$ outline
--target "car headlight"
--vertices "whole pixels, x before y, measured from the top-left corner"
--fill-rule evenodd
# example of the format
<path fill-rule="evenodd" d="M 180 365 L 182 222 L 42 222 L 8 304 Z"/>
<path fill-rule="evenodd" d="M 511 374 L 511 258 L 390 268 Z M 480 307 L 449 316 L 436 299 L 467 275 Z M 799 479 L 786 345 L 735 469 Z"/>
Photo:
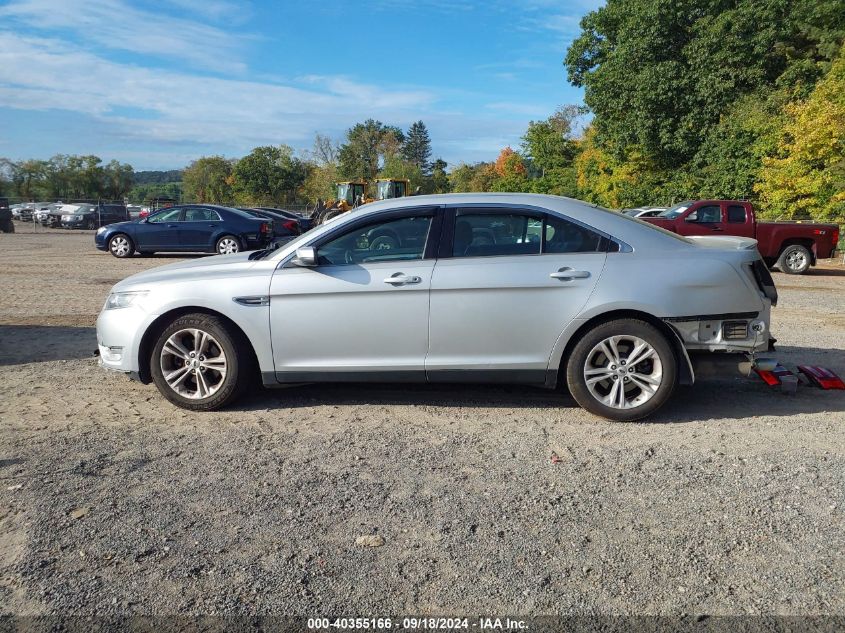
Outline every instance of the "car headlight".
<path fill-rule="evenodd" d="M 106 227 L 104 225 L 97 230 L 97 234 L 100 234 L 105 232 L 106 231 Z"/>
<path fill-rule="evenodd" d="M 126 308 L 136 304 L 141 299 L 148 294 L 148 291 L 131 291 L 127 292 L 114 292 L 109 294 L 104 307 L 105 310 Z"/>

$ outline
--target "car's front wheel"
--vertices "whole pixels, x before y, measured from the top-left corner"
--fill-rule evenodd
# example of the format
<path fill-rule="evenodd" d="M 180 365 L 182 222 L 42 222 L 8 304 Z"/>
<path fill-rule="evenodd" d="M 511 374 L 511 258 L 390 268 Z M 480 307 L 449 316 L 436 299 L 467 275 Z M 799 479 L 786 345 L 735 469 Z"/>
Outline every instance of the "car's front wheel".
<path fill-rule="evenodd" d="M 134 252 L 134 245 L 130 237 L 126 234 L 118 233 L 111 237 L 108 244 L 110 253 L 114 256 L 120 258 L 126 258 L 131 256 Z"/>
<path fill-rule="evenodd" d="M 619 319 L 598 325 L 584 335 L 574 347 L 568 361 L 566 371 L 567 383 L 571 394 L 583 408 L 597 415 L 616 421 L 632 421 L 651 415 L 668 400 L 675 388 L 677 372 L 677 364 L 673 350 L 663 334 L 651 324 L 635 319 Z"/>
<path fill-rule="evenodd" d="M 163 396 L 176 405 L 190 410 L 207 411 L 218 409 L 232 402 L 244 392 L 250 379 L 251 357 L 248 343 L 241 334 L 229 326 L 220 318 L 204 314 L 190 314 L 176 318 L 159 335 L 150 360 L 153 380 Z"/>
<path fill-rule="evenodd" d="M 216 244 L 216 252 L 219 254 L 230 254 L 237 253 L 242 249 L 239 241 L 235 236 L 227 235 L 219 239 Z"/>

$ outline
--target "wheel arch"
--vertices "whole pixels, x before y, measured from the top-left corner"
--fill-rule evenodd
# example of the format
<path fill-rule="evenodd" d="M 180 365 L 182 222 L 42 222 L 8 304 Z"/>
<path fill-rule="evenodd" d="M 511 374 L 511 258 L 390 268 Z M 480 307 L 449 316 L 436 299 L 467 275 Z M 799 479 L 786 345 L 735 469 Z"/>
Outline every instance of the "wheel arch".
<path fill-rule="evenodd" d="M 145 330 L 138 347 L 138 376 L 141 382 L 145 384 L 152 382 L 151 367 L 151 355 L 158 337 L 171 322 L 175 319 L 188 314 L 204 314 L 218 318 L 224 322 L 232 331 L 241 336 L 248 345 L 254 367 L 259 368 L 258 359 L 253 342 L 240 326 L 224 314 L 209 308 L 197 306 L 185 306 L 170 310 L 158 316 Z"/>
<path fill-rule="evenodd" d="M 575 345 L 586 332 L 601 324 L 614 320 L 627 318 L 641 320 L 654 326 L 663 334 L 673 350 L 678 368 L 678 383 L 682 385 L 690 385 L 694 383 L 694 373 L 691 361 L 678 332 L 668 323 L 650 313 L 634 309 L 616 309 L 593 316 L 577 327 L 568 337 L 559 362 L 549 368 L 546 386 L 552 388 L 556 388 L 560 386 L 565 375 L 567 363 Z"/>
<path fill-rule="evenodd" d="M 775 261 L 777 262 L 783 253 L 789 246 L 796 245 L 804 246 L 810 252 L 811 258 L 811 265 L 815 267 L 817 258 L 816 247 L 816 242 L 810 238 L 792 237 L 794 238 L 788 238 L 783 240 L 779 247 Z"/>

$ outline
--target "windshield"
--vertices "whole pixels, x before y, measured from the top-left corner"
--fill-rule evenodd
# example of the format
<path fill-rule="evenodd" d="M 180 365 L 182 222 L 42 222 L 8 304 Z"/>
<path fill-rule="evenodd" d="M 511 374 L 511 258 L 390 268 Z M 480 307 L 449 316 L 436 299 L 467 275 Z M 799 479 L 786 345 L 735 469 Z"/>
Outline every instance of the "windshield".
<path fill-rule="evenodd" d="M 682 214 L 692 205 L 692 201 L 685 201 L 667 209 L 659 214 L 657 217 L 661 217 L 669 219 L 674 219 Z"/>

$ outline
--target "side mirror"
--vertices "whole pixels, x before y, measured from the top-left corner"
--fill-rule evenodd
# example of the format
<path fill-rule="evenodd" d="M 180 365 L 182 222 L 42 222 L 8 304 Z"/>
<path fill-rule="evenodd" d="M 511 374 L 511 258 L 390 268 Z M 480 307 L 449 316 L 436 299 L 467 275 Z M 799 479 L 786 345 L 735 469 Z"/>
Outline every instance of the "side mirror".
<path fill-rule="evenodd" d="M 698 220 L 698 216 L 697 211 L 694 211 L 688 215 L 685 219 L 686 222 L 697 222 Z"/>
<path fill-rule="evenodd" d="M 293 264 L 303 267 L 316 267 L 318 263 L 317 260 L 317 253 L 316 248 L 308 246 L 298 248 L 295 253 L 295 258 L 291 260 Z"/>

